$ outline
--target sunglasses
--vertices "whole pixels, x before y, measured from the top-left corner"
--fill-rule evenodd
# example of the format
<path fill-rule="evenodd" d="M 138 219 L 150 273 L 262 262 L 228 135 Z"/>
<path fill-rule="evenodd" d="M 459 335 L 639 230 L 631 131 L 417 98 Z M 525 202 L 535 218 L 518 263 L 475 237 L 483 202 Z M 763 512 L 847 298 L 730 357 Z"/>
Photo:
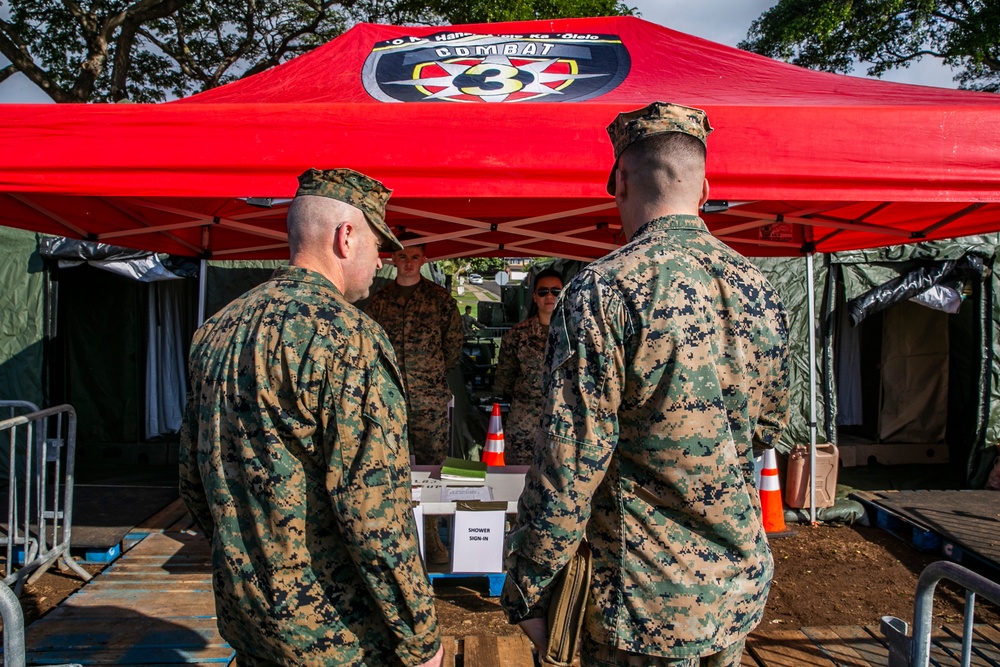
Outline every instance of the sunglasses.
<path fill-rule="evenodd" d="M 557 297 L 561 294 L 562 288 L 541 288 L 537 290 L 536 289 L 535 294 L 541 297 L 547 297 L 550 293 L 554 296 Z"/>

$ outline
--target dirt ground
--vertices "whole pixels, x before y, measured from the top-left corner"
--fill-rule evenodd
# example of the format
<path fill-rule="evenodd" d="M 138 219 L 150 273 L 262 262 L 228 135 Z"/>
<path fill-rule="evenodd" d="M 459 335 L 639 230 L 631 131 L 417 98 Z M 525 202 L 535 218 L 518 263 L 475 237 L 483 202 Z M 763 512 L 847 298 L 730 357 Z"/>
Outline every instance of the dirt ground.
<path fill-rule="evenodd" d="M 917 576 L 925 566 L 940 558 L 933 554 L 924 554 L 877 528 L 827 525 L 818 527 L 792 526 L 795 536 L 772 539 L 776 571 L 764 619 L 758 630 L 831 625 L 878 625 L 881 615 L 891 615 L 910 621 Z M 436 605 L 442 634 L 458 636 L 512 634 L 518 630 L 508 625 L 496 599 L 488 597 L 485 579 L 471 579 L 438 581 L 435 585 Z M 55 571 L 44 574 L 36 584 L 26 586 L 22 599 L 26 623 L 42 616 L 83 585 L 76 577 Z M 961 621 L 964 598 L 960 590 L 939 587 L 934 610 L 939 623 L 957 623 Z M 977 604 L 977 622 L 1000 623 L 1000 610 L 980 600 Z M 100 572 L 101 566 L 85 566 L 92 573 Z"/>
<path fill-rule="evenodd" d="M 878 625 L 881 615 L 892 615 L 909 622 L 912 618 L 914 594 L 918 575 L 926 565 L 941 558 L 933 554 L 924 554 L 878 528 L 826 525 L 816 527 L 792 526 L 795 536 L 773 539 L 771 544 L 775 560 L 775 575 L 764 618 L 758 630 L 837 625 Z M 506 620 L 496 600 L 484 596 L 485 584 L 471 578 L 458 583 L 436 583 L 437 609 L 442 635 L 505 635 L 516 631 Z M 933 607 L 937 623 L 961 623 L 965 594 L 959 589 L 939 586 Z M 977 603 L 977 622 L 998 623 L 1000 611 L 979 599 Z"/>
<path fill-rule="evenodd" d="M 25 584 L 24 589 L 20 597 L 25 626 L 44 615 L 73 593 L 80 589 L 85 583 L 71 572 L 61 573 L 55 564 L 51 569 L 45 573 L 33 584 Z M 101 564 L 82 564 L 83 568 L 92 575 L 98 574 L 105 566 Z"/>

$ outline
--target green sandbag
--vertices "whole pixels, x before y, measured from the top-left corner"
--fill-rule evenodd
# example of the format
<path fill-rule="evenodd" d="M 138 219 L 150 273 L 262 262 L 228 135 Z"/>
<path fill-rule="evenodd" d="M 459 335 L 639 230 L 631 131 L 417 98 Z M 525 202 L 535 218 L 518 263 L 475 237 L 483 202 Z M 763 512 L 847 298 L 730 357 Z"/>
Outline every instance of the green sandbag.
<path fill-rule="evenodd" d="M 866 513 L 861 503 L 847 499 L 837 499 L 833 507 L 816 508 L 816 520 L 823 523 L 838 522 L 852 525 L 856 522 L 862 525 L 868 525 Z M 785 509 L 784 516 L 786 523 L 810 523 L 809 509 Z"/>

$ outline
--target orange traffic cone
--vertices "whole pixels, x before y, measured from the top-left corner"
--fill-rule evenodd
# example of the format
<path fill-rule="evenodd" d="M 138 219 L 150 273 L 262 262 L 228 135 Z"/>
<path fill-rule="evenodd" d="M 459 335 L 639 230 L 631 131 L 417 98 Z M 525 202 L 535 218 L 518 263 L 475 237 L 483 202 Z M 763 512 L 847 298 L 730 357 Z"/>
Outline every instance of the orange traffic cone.
<path fill-rule="evenodd" d="M 788 533 L 784 519 L 784 513 L 775 453 L 773 449 L 765 449 L 763 455 L 763 468 L 761 472 L 761 479 L 759 492 L 762 512 L 762 522 L 766 533 L 771 537 L 778 536 L 777 534 Z"/>
<path fill-rule="evenodd" d="M 482 454 L 481 461 L 490 466 L 505 466 L 504 455 L 505 444 L 499 403 L 494 403 L 487 433 L 486 440 L 486 444 Z"/>

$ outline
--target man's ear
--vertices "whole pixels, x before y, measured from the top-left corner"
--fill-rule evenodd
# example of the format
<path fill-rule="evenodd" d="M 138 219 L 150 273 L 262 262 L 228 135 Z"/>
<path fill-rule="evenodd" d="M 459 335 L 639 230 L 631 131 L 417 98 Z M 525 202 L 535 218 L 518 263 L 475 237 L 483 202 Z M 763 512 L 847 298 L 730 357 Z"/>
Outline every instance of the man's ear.
<path fill-rule="evenodd" d="M 615 194 L 616 198 L 626 195 L 627 185 L 627 172 L 620 162 L 615 172 Z"/>
<path fill-rule="evenodd" d="M 347 257 L 349 248 L 354 240 L 354 229 L 352 223 L 346 221 L 339 224 L 334 231 L 333 244 L 333 248 L 336 255 L 342 258 Z"/>
<path fill-rule="evenodd" d="M 699 210 L 708 200 L 710 191 L 709 182 L 707 177 L 703 179 L 702 190 L 701 196 L 699 204 Z"/>

